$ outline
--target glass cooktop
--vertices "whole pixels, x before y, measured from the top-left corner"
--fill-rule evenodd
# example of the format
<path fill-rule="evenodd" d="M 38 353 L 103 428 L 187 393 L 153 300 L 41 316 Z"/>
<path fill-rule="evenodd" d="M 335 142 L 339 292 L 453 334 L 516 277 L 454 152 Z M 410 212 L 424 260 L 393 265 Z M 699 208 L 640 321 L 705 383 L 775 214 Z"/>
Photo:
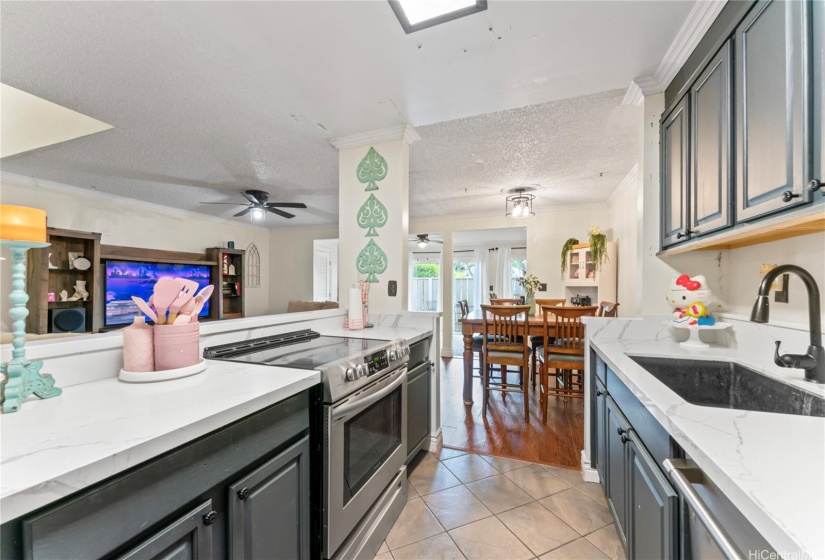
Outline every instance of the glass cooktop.
<path fill-rule="evenodd" d="M 204 354 L 206 358 L 302 369 L 317 369 L 325 365 L 350 356 L 358 355 L 369 349 L 381 346 L 386 346 L 389 342 L 382 340 L 362 339 L 316 335 L 314 338 L 298 338 L 294 341 L 283 341 L 277 337 L 274 337 L 245 341 L 236 345 L 228 345 L 207 349 Z"/>

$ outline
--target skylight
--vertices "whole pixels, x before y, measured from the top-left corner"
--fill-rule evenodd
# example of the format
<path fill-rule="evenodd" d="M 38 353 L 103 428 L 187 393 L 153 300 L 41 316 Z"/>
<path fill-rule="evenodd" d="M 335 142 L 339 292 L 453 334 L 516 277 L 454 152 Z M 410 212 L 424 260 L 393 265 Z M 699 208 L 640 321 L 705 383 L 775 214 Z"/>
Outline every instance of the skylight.
<path fill-rule="evenodd" d="M 443 23 L 487 9 L 487 0 L 388 0 L 406 33 L 411 33 L 429 27 Z"/>

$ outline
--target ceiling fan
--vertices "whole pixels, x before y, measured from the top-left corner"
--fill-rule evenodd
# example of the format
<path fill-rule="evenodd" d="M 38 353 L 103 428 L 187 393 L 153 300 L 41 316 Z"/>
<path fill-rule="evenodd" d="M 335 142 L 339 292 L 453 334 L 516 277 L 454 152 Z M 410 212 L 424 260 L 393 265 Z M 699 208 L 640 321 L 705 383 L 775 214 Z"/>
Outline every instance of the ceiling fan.
<path fill-rule="evenodd" d="M 427 247 L 429 243 L 439 244 L 443 244 L 443 241 L 438 240 L 429 238 L 429 234 L 417 234 L 410 237 L 410 241 L 413 241 L 417 243 L 418 247 L 423 248 Z"/>
<path fill-rule="evenodd" d="M 254 220 L 259 220 L 263 219 L 267 211 L 288 219 L 295 217 L 295 215 L 278 209 L 279 208 L 297 208 L 304 209 L 308 207 L 304 203 L 286 202 L 268 202 L 269 196 L 268 192 L 257 190 L 248 190 L 241 193 L 249 203 L 245 209 L 233 215 L 233 217 L 239 217 L 251 213 Z M 238 205 L 238 207 L 244 203 L 218 202 L 201 202 L 201 204 Z"/>

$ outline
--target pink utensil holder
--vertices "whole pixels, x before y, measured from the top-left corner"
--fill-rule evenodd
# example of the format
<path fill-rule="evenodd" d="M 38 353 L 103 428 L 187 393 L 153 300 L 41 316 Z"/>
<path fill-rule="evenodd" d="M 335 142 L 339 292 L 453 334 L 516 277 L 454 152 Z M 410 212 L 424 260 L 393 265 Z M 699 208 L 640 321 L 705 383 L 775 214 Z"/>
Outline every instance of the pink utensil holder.
<path fill-rule="evenodd" d="M 191 366 L 197 364 L 200 358 L 199 341 L 199 323 L 191 323 L 176 325 L 155 325 L 154 330 L 154 348 L 155 370 L 162 371 L 176 369 Z"/>

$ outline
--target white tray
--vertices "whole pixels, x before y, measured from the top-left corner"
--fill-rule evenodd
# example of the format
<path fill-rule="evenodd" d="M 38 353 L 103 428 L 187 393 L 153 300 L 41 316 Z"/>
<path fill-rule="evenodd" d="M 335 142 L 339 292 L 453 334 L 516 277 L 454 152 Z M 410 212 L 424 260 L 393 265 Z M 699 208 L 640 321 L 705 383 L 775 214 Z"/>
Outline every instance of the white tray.
<path fill-rule="evenodd" d="M 198 374 L 205 370 L 207 365 L 205 359 L 201 358 L 197 364 L 178 369 L 149 372 L 131 372 L 121 369 L 119 373 L 119 379 L 124 382 L 135 383 L 155 382 L 171 380 Z"/>
<path fill-rule="evenodd" d="M 714 325 L 698 325 L 678 324 L 668 321 L 667 324 L 674 328 L 688 329 L 690 334 L 688 340 L 680 342 L 680 346 L 687 348 L 707 348 L 711 346 L 701 341 L 698 332 L 704 330 L 722 330 L 730 328 L 732 324 L 717 321 Z"/>

